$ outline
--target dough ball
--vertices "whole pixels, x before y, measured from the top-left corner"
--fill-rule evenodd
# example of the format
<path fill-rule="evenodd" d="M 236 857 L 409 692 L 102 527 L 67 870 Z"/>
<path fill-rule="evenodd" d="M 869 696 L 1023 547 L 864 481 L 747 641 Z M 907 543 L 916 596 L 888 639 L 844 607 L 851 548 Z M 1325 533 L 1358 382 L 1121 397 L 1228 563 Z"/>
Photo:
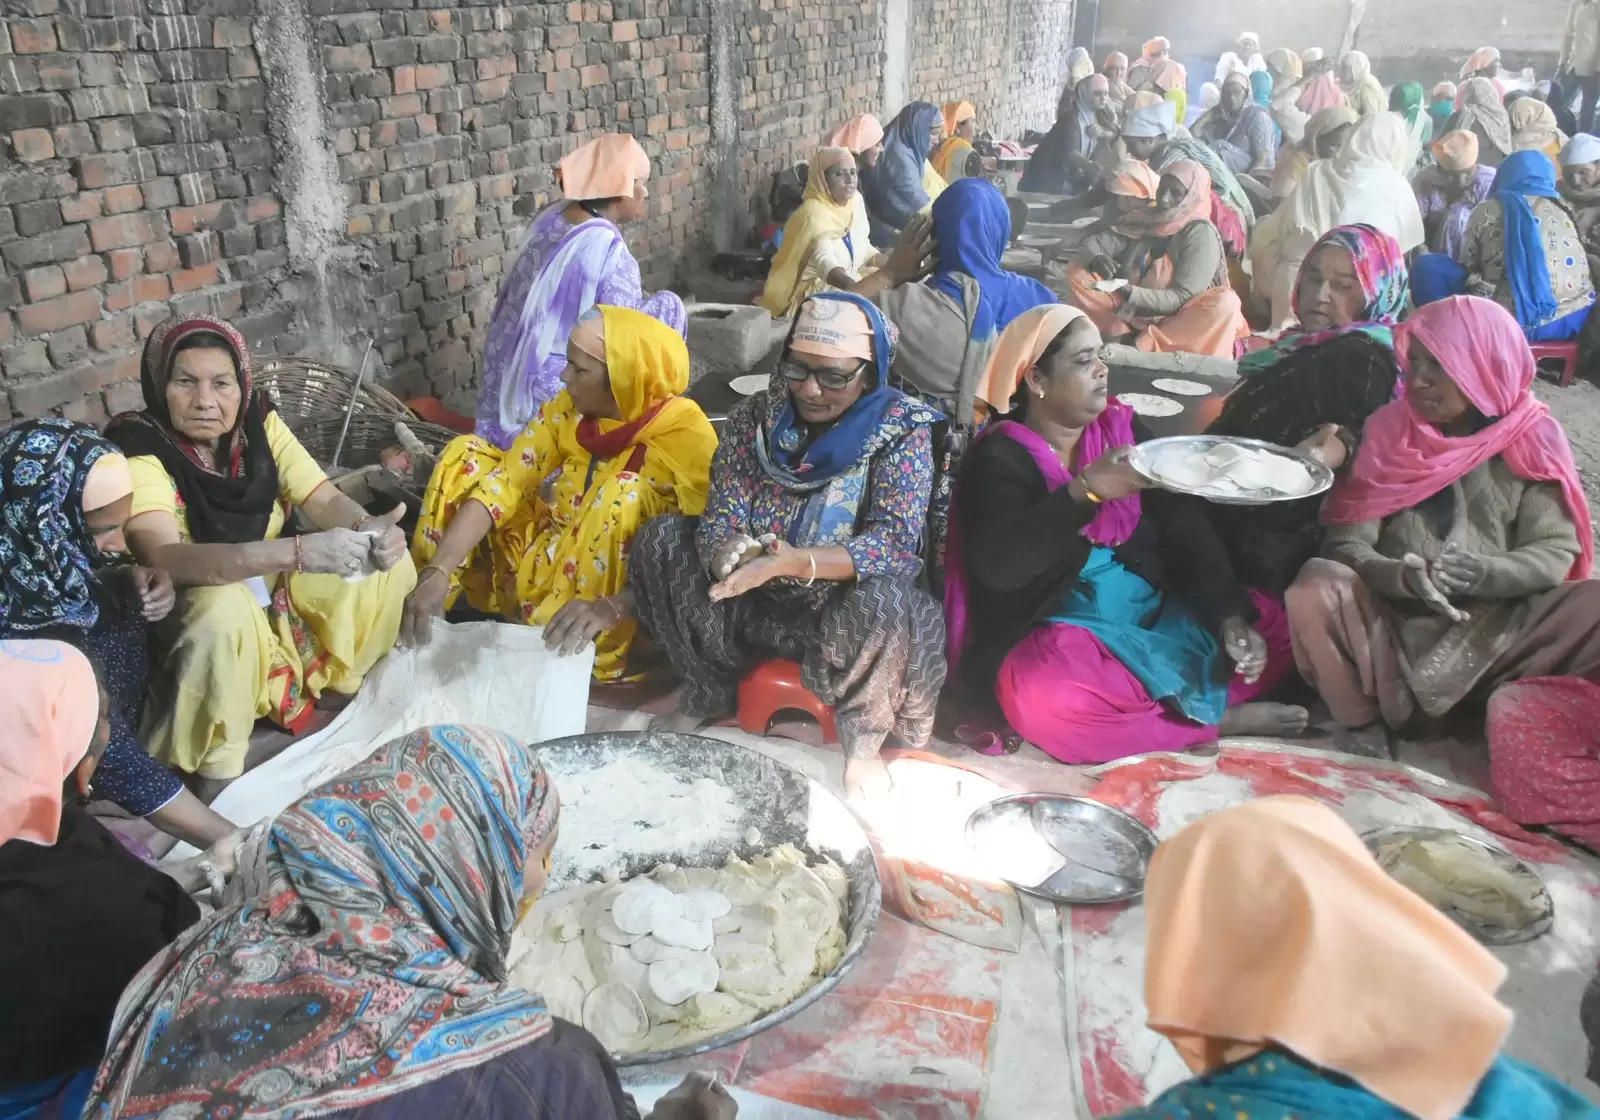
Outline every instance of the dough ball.
<path fill-rule="evenodd" d="M 602 881 L 608 884 L 619 883 L 622 879 L 622 867 L 619 865 L 613 865 L 606 868 L 602 874 Z"/>
<path fill-rule="evenodd" d="M 656 940 L 666 945 L 697 951 L 705 951 L 711 948 L 713 937 L 711 921 L 692 921 L 680 914 L 666 913 L 653 924 L 651 932 Z"/>
<path fill-rule="evenodd" d="M 617 928 L 627 933 L 642 935 L 652 932 L 658 910 L 663 915 L 676 912 L 681 914 L 681 905 L 671 891 L 648 879 L 637 879 L 628 883 L 617 896 L 612 908 L 612 918 Z"/>
<path fill-rule="evenodd" d="M 684 917 L 692 921 L 714 921 L 728 914 L 732 907 L 727 897 L 720 892 L 711 890 L 694 890 L 685 895 L 682 900 Z"/>
<path fill-rule="evenodd" d="M 599 985 L 585 999 L 582 1006 L 582 1023 L 610 1052 L 627 1050 L 643 1038 L 649 1028 L 649 1020 L 643 1001 L 632 986 L 614 981 Z"/>
<path fill-rule="evenodd" d="M 752 825 L 747 827 L 742 836 L 743 842 L 748 846 L 755 847 L 760 845 L 762 838 L 760 830 L 756 826 Z"/>
<path fill-rule="evenodd" d="M 664 1005 L 675 1006 L 694 996 L 715 990 L 720 976 L 720 969 L 714 956 L 708 952 L 695 952 L 684 957 L 656 962 L 649 967 L 649 986 L 651 991 Z"/>

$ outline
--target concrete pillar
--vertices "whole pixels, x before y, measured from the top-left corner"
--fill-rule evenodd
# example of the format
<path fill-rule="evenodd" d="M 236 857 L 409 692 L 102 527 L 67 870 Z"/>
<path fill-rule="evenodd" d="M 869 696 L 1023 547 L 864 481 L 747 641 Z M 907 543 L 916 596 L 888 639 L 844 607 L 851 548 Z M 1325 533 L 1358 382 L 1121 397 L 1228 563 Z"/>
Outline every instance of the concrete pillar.
<path fill-rule="evenodd" d="M 291 279 L 284 285 L 284 294 L 304 315 L 305 350 L 351 368 L 360 363 L 366 340 L 353 338 L 348 324 L 365 320 L 370 310 L 365 297 L 365 277 L 354 248 L 346 243 L 347 203 L 324 107 L 321 52 L 305 0 L 256 0 L 253 9 L 253 34 L 267 96 L 268 127 L 275 153 L 276 188 L 282 200 Z"/>
<path fill-rule="evenodd" d="M 710 0 L 710 32 L 708 37 L 710 138 L 709 169 L 713 207 L 709 225 L 711 248 L 719 253 L 743 246 L 748 206 L 742 181 L 742 160 L 739 104 L 743 82 L 744 64 L 739 41 L 738 0 Z"/>
<path fill-rule="evenodd" d="M 882 105 L 881 120 L 886 124 L 910 100 L 911 92 L 909 88 L 913 34 L 913 0 L 886 0 L 883 6 L 885 22 Z"/>

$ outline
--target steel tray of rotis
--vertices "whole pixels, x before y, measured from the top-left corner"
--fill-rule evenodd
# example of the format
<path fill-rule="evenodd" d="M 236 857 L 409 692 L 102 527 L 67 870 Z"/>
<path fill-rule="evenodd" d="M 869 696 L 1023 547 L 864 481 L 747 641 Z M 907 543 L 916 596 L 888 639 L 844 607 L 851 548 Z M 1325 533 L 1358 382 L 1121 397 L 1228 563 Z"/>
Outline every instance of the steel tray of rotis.
<path fill-rule="evenodd" d="M 1401 844 L 1407 840 L 1449 840 L 1481 852 L 1497 866 L 1524 882 L 1534 895 L 1536 915 L 1528 922 L 1512 926 L 1488 923 L 1450 906 L 1439 906 L 1440 911 L 1483 944 L 1494 946 L 1510 945 L 1534 940 L 1551 930 L 1554 922 L 1554 905 L 1542 879 L 1535 870 L 1506 850 L 1452 829 L 1409 826 L 1375 828 L 1362 834 L 1361 838 L 1386 872 L 1392 873 L 1390 865 L 1397 859 Z"/>
<path fill-rule="evenodd" d="M 1298 500 L 1323 493 L 1333 485 L 1334 472 L 1321 462 L 1297 450 L 1264 441 L 1244 438 L 1207 435 L 1183 435 L 1153 439 L 1136 445 L 1130 451 L 1129 462 L 1136 472 L 1154 484 L 1168 490 L 1192 495 L 1218 504 L 1259 505 Z M 1273 489 L 1245 490 L 1213 483 L 1200 487 L 1187 486 L 1171 478 L 1163 469 L 1166 464 L 1202 457 L 1223 444 L 1267 452 L 1292 461 L 1307 471 L 1307 486 L 1294 492 Z"/>

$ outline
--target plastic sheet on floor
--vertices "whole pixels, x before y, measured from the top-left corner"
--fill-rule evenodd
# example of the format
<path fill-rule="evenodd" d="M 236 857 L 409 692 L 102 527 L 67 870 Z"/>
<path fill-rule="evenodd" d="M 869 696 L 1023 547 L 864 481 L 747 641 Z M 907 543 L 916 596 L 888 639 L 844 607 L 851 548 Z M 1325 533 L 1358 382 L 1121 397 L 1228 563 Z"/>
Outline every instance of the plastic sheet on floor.
<path fill-rule="evenodd" d="M 560 656 L 545 649 L 542 628 L 487 622 L 456 624 L 435 622 L 430 643 L 419 649 L 396 649 L 373 670 L 354 699 L 326 728 L 301 740 L 228 786 L 212 805 L 220 814 L 243 826 L 273 816 L 307 792 L 369 757 L 380 745 L 418 728 L 436 724 L 460 723 L 503 730 L 530 744 L 584 732 L 594 652 L 592 645 L 572 656 Z M 177 859 L 194 852 L 182 844 L 171 853 Z"/>

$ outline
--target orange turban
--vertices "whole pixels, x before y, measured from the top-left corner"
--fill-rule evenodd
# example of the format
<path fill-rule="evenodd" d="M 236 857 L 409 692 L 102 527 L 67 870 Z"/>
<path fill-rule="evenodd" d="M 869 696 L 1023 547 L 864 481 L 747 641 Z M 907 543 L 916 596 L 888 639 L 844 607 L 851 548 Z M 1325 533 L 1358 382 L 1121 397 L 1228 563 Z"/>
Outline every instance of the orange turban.
<path fill-rule="evenodd" d="M 581 146 L 561 160 L 559 166 L 559 181 L 565 197 L 575 201 L 593 200 L 633 196 L 637 185 L 649 178 L 651 171 L 650 161 L 644 150 L 632 136 L 611 133 L 603 135 Z"/>
<path fill-rule="evenodd" d="M 1463 130 L 1455 130 L 1444 135 L 1432 145 L 1432 151 L 1439 166 L 1447 171 L 1459 172 L 1477 166 L 1479 152 L 1479 140 L 1474 132 Z"/>
<path fill-rule="evenodd" d="M 884 139 L 884 130 L 878 120 L 870 114 L 864 114 L 856 117 L 837 130 L 826 141 L 823 147 L 834 148 L 844 148 L 857 155 L 874 147 Z"/>

